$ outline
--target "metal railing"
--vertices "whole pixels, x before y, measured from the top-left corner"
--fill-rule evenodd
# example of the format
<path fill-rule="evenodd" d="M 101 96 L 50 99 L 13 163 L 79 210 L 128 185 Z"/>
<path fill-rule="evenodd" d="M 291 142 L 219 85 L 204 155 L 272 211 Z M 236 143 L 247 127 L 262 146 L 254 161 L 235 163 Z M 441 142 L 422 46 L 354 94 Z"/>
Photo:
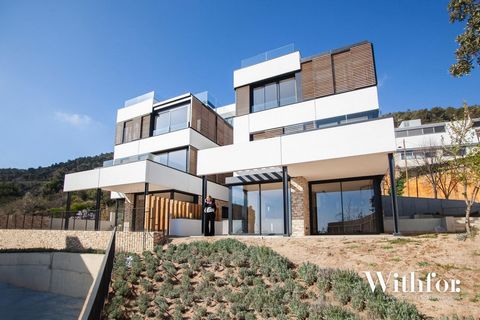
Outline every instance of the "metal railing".
<path fill-rule="evenodd" d="M 27 229 L 50 230 L 95 230 L 95 218 L 97 214 L 97 210 L 81 210 L 79 211 L 45 212 L 30 214 L 26 213 L 22 214 L 14 214 L 0 215 L 0 229 Z M 99 219 L 99 223 L 106 223 L 111 222 Z"/>
<path fill-rule="evenodd" d="M 82 309 L 82 311 L 78 319 L 85 320 L 95 320 L 100 319 L 108 292 L 111 279 L 115 253 L 115 249 L 116 229 L 114 229 L 104 257 L 98 274 L 93 284 Z"/>

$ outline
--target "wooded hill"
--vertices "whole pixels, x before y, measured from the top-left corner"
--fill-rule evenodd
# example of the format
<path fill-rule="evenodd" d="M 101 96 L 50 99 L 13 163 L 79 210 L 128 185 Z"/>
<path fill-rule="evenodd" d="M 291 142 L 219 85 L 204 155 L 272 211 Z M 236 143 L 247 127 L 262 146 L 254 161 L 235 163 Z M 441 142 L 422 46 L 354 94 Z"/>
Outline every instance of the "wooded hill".
<path fill-rule="evenodd" d="M 62 197 L 63 183 L 65 174 L 79 171 L 88 170 L 102 166 L 104 161 L 113 158 L 113 153 L 104 153 L 96 156 L 82 157 L 76 159 L 58 163 L 45 167 L 22 169 L 9 168 L 5 169 L 0 169 L 0 212 L 8 210 L 9 214 L 27 209 L 22 207 L 26 204 L 20 200 L 29 200 L 28 203 L 35 203 L 31 209 L 43 211 L 55 207 L 61 207 L 63 204 Z M 93 200 L 93 194 L 87 193 L 82 196 L 84 202 Z"/>
<path fill-rule="evenodd" d="M 398 127 L 401 121 L 407 120 L 418 119 L 422 119 L 422 124 L 453 121 L 457 119 L 461 119 L 463 116 L 463 107 L 434 107 L 430 109 L 422 109 L 402 111 L 390 113 L 385 114 L 385 116 L 394 116 L 395 127 Z M 470 118 L 480 118 L 480 105 L 471 105 L 469 106 Z"/>

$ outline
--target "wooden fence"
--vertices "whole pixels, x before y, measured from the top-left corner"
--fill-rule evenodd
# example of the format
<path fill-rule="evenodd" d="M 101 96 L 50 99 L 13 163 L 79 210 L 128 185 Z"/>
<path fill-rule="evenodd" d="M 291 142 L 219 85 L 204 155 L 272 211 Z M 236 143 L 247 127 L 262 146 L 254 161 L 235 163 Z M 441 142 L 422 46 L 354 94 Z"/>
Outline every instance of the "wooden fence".
<path fill-rule="evenodd" d="M 193 203 L 170 199 L 152 195 L 149 195 L 145 204 L 145 210 L 144 231 L 161 231 L 165 233 L 169 230 L 169 219 L 201 219 L 202 211 L 202 205 Z M 221 220 L 221 211 L 217 206 L 216 215 L 216 219 L 217 221 Z"/>

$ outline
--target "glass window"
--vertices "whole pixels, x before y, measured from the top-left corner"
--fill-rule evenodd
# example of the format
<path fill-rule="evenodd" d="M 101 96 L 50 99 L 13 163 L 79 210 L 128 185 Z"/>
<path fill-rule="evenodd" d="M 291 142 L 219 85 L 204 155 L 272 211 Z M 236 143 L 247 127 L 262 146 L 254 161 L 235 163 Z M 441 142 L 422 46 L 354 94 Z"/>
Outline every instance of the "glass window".
<path fill-rule="evenodd" d="M 296 83 L 295 78 L 291 78 L 291 79 L 284 80 L 279 82 L 279 90 L 280 106 L 286 105 L 289 104 L 294 103 L 297 101 L 296 88 Z"/>
<path fill-rule="evenodd" d="M 155 118 L 155 124 L 154 135 L 157 135 L 169 132 L 170 130 L 170 112 L 169 113 L 168 111 L 157 114 Z"/>
<path fill-rule="evenodd" d="M 396 131 L 395 134 L 396 137 L 406 137 L 407 135 L 407 131 L 405 130 L 403 131 Z"/>
<path fill-rule="evenodd" d="M 317 128 L 323 128 L 333 126 L 335 126 L 341 123 L 343 122 L 341 121 L 345 121 L 345 116 L 341 116 L 339 117 L 331 118 L 319 120 L 316 122 L 317 126 Z"/>
<path fill-rule="evenodd" d="M 181 149 L 183 150 L 171 151 L 168 154 L 168 166 L 174 168 L 184 171 L 186 171 L 187 154 L 187 150 L 185 149 Z"/>
<path fill-rule="evenodd" d="M 438 133 L 445 132 L 445 126 L 436 126 L 434 130 L 435 130 L 435 133 Z"/>
<path fill-rule="evenodd" d="M 352 234 L 353 233 L 371 233 L 376 231 L 377 227 L 376 227 L 374 195 L 372 180 L 357 180 L 355 181 L 342 182 L 342 195 L 343 209 L 344 233 Z"/>
<path fill-rule="evenodd" d="M 316 220 L 316 232 L 320 234 L 330 233 L 328 234 L 343 233 L 342 216 L 341 186 L 339 182 L 333 183 L 317 184 L 312 186 L 314 219 Z"/>
<path fill-rule="evenodd" d="M 232 186 L 232 234 L 259 234 L 260 230 L 260 204 L 259 185 L 247 185 L 243 186 Z"/>
<path fill-rule="evenodd" d="M 166 153 L 161 153 L 157 155 L 154 157 L 154 161 L 155 161 L 161 164 L 166 165 L 168 164 L 168 152 L 164 152 Z"/>
<path fill-rule="evenodd" d="M 173 131 L 186 128 L 188 127 L 188 106 L 184 106 L 171 110 L 170 121 L 170 131 Z"/>
<path fill-rule="evenodd" d="M 283 198 L 283 194 L 282 183 L 269 183 L 267 184 L 262 184 L 260 189 L 261 189 L 261 229 L 262 234 L 283 234 L 284 232 Z"/>
<path fill-rule="evenodd" d="M 312 217 L 316 233 L 321 234 L 337 234 L 344 233 L 348 234 L 363 233 L 370 233 L 378 231 L 375 209 L 375 194 L 373 186 L 373 180 L 369 179 L 359 180 L 339 182 L 312 184 L 312 195 L 313 213 Z"/>
<path fill-rule="evenodd" d="M 265 109 L 269 109 L 274 108 L 278 106 L 277 88 L 277 84 L 273 83 L 265 86 Z"/>
<path fill-rule="evenodd" d="M 429 128 L 424 128 L 423 130 L 423 134 L 430 134 L 434 133 L 434 128 L 432 127 L 427 127 Z"/>
<path fill-rule="evenodd" d="M 413 130 L 408 130 L 408 136 L 413 136 L 422 135 L 423 133 L 422 129 L 411 129 Z"/>
<path fill-rule="evenodd" d="M 256 112 L 259 111 L 264 110 L 265 106 L 265 89 L 262 85 L 262 87 L 256 88 L 253 91 L 253 101 L 252 112 Z"/>

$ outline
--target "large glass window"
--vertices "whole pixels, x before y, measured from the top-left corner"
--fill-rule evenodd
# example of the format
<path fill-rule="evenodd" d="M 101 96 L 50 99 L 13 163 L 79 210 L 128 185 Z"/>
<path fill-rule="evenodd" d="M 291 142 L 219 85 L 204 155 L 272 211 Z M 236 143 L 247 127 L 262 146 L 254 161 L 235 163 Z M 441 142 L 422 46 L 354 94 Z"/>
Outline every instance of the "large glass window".
<path fill-rule="evenodd" d="M 232 186 L 232 234 L 284 234 L 284 228 L 283 193 L 282 183 L 269 183 L 267 184 L 260 184 L 236 186 Z"/>
<path fill-rule="evenodd" d="M 279 84 L 280 102 L 280 106 L 289 104 L 294 103 L 297 101 L 296 92 L 296 82 L 294 78 L 290 78 L 292 79 L 287 79 L 282 81 L 281 80 Z"/>
<path fill-rule="evenodd" d="M 176 108 L 164 111 L 160 111 L 155 115 L 154 128 L 153 134 L 156 135 L 162 134 L 186 128 L 188 127 L 188 105 L 184 105 Z"/>
<path fill-rule="evenodd" d="M 252 89 L 252 96 L 253 100 L 252 107 L 252 112 L 255 112 L 269 109 L 293 103 L 297 102 L 297 93 L 296 82 L 295 78 L 291 78 L 287 79 L 273 82 L 260 86 L 256 87 Z"/>
<path fill-rule="evenodd" d="M 367 233 L 378 232 L 375 208 L 375 196 L 372 179 L 359 180 L 325 183 L 313 184 L 311 188 L 312 192 L 311 196 L 313 205 L 312 209 L 315 233 L 320 234 L 344 234 Z"/>
<path fill-rule="evenodd" d="M 167 166 L 183 171 L 187 171 L 187 149 L 179 149 L 181 150 L 170 151 L 159 153 L 155 155 L 154 161 Z"/>

